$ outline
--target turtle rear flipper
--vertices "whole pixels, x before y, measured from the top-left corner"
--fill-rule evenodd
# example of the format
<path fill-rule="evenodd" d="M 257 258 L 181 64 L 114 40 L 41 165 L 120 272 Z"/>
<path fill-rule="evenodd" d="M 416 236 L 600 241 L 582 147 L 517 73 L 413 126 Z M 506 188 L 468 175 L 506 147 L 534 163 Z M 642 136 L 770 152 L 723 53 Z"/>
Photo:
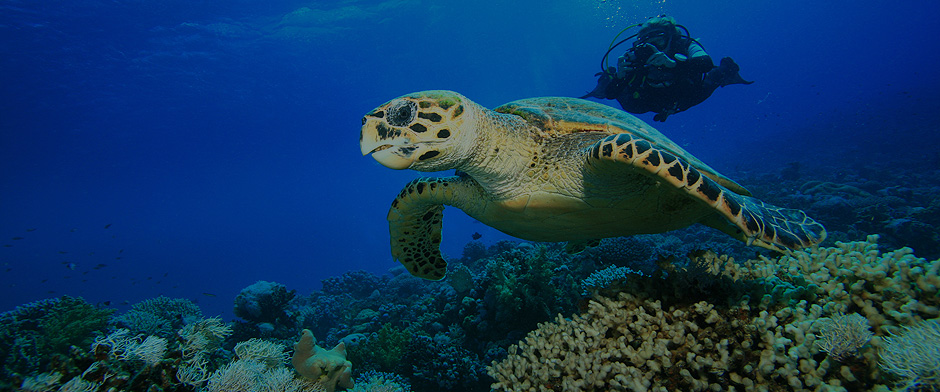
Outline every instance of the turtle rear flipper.
<path fill-rule="evenodd" d="M 728 223 L 724 224 L 708 218 L 701 223 L 717 228 L 752 245 L 780 251 L 785 248 L 799 249 L 818 244 L 826 238 L 825 228 L 799 210 L 779 208 L 748 196 L 737 194 L 702 173 L 683 159 L 643 139 L 636 138 L 629 134 L 610 135 L 591 146 L 588 159 L 599 162 L 611 162 L 627 165 L 656 179 L 681 189 L 693 197 L 713 208 Z M 728 224 L 733 225 L 737 230 L 730 228 Z"/>
<path fill-rule="evenodd" d="M 739 203 L 742 207 L 741 218 L 735 221 L 729 220 L 727 212 L 721 211 L 702 221 L 702 224 L 718 229 L 733 237 L 752 245 L 783 252 L 787 249 L 800 249 L 816 245 L 823 241 L 827 235 L 823 226 L 808 216 L 802 210 L 780 208 L 750 197 L 724 193 L 723 197 L 737 198 Z"/>

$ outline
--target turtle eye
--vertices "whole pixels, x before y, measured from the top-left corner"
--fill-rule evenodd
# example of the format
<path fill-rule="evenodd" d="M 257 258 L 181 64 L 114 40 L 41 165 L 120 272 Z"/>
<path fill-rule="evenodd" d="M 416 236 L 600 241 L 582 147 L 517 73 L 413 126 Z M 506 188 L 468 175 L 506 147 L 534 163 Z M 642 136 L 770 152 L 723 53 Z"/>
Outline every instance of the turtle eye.
<path fill-rule="evenodd" d="M 396 102 L 388 109 L 387 120 L 390 125 L 398 127 L 406 126 L 412 122 L 416 116 L 417 110 L 417 104 L 409 100 L 401 99 Z"/>

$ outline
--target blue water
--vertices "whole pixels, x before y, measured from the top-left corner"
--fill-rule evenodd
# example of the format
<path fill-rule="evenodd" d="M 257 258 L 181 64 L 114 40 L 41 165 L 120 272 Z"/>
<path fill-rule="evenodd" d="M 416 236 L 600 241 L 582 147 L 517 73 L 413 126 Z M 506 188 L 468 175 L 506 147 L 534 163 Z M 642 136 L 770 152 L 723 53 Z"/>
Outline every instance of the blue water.
<path fill-rule="evenodd" d="M 804 171 L 876 160 L 904 172 L 936 159 L 940 118 L 937 36 L 940 5 L 933 1 L 719 1 L 531 1 L 192 1 L 0 0 L 0 250 L 0 312 L 29 301 L 69 294 L 119 307 L 158 295 L 196 299 L 207 315 L 229 315 L 237 291 L 258 280 L 276 281 L 305 294 L 320 287 L 321 279 L 359 268 L 380 273 L 395 265 L 389 254 L 386 212 L 401 187 L 420 173 L 388 170 L 358 151 L 360 116 L 393 97 L 424 89 L 453 89 L 490 108 L 520 98 L 551 95 L 578 96 L 593 88 L 601 56 L 619 29 L 664 12 L 689 28 L 715 59 L 730 55 L 742 66 L 741 75 L 758 83 L 719 89 L 709 100 L 656 126 L 705 162 L 725 173 L 776 172 L 785 162 L 802 162 Z M 444 254 L 457 256 L 475 231 L 489 244 L 507 237 L 450 208 L 445 214 Z M 652 123 L 652 113 L 639 116 Z"/>

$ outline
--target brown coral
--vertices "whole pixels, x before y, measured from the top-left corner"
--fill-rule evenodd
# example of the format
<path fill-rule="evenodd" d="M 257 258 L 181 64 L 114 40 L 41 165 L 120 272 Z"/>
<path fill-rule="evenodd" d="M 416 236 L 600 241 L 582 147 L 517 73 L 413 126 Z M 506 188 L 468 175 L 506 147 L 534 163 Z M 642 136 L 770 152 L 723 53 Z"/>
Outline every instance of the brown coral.
<path fill-rule="evenodd" d="M 304 328 L 300 339 L 294 346 L 294 351 L 292 363 L 297 372 L 305 378 L 320 382 L 327 392 L 332 392 L 339 388 L 344 389 L 353 387 L 351 376 L 352 363 L 346 359 L 346 351 L 345 344 L 341 342 L 331 350 L 327 350 L 317 345 L 312 332 Z"/>

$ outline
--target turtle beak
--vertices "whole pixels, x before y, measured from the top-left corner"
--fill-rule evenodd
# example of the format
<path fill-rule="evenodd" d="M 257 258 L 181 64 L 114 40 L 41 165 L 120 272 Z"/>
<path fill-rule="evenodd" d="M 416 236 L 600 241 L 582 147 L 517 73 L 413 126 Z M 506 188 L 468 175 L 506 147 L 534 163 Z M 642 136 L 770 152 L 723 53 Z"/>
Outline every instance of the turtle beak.
<path fill-rule="evenodd" d="M 384 166 L 398 170 L 409 168 L 415 161 L 415 152 L 418 148 L 409 131 L 389 126 L 383 119 L 367 116 L 363 120 L 363 124 L 360 136 L 360 146 L 363 156 L 371 154 L 374 159 Z"/>

